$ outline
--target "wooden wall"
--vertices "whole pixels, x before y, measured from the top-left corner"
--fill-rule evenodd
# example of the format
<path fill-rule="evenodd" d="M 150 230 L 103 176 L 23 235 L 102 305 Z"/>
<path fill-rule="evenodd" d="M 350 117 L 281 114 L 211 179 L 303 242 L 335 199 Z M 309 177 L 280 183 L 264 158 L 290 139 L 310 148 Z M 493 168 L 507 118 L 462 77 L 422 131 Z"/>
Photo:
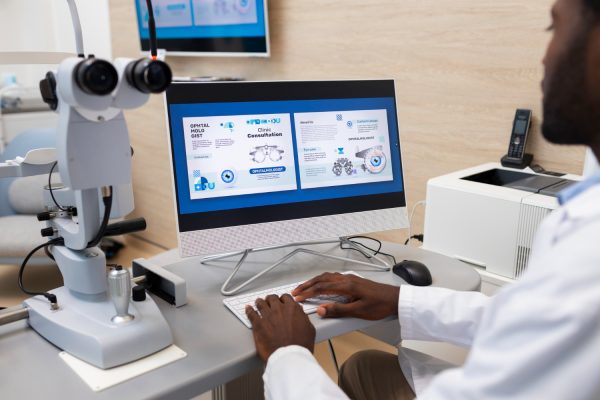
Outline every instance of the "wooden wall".
<path fill-rule="evenodd" d="M 514 110 L 518 107 L 532 108 L 536 119 L 529 147 L 539 163 L 547 169 L 581 173 L 584 149 L 553 146 L 545 143 L 538 130 L 541 98 L 540 83 L 543 73 L 542 59 L 550 34 L 544 31 L 550 22 L 549 11 L 553 0 L 368 0 L 269 0 L 269 14 L 272 55 L 270 59 L 250 59 L 166 58 L 176 75 L 201 75 L 238 76 L 250 80 L 388 78 L 396 79 L 401 142 L 409 207 L 425 197 L 426 182 L 429 178 L 467 167 L 498 160 L 506 151 Z M 167 247 L 176 247 L 174 211 L 163 103 L 161 96 L 155 96 L 147 106 L 126 114 L 135 151 L 134 176 L 137 214 L 148 218 L 149 228 L 142 237 Z M 114 56 L 138 56 L 139 49 L 133 0 L 110 0 L 111 27 Z M 423 210 L 418 210 L 414 232 L 421 231 Z"/>

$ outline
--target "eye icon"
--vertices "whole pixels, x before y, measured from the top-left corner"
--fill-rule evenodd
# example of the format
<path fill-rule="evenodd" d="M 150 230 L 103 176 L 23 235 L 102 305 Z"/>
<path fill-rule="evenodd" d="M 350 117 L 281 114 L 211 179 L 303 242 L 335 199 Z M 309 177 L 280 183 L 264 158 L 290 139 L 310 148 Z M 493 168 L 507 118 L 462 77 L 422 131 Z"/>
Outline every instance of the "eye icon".
<path fill-rule="evenodd" d="M 380 166 L 382 161 L 381 162 L 381 158 L 377 156 L 373 156 L 370 161 L 372 166 L 376 167 Z"/>
<path fill-rule="evenodd" d="M 222 183 L 225 188 L 233 188 L 235 185 L 237 177 L 237 174 L 234 168 L 229 167 L 221 171 L 220 178 Z"/>
<path fill-rule="evenodd" d="M 229 183 L 233 182 L 235 178 L 235 174 L 230 170 L 226 170 L 222 172 L 221 177 L 224 183 Z"/>
<path fill-rule="evenodd" d="M 386 156 L 383 150 L 382 146 L 375 146 L 361 151 L 357 151 L 356 157 L 362 159 L 363 163 L 361 167 L 363 171 L 373 174 L 378 174 L 382 172 L 385 168 L 386 164 Z"/>

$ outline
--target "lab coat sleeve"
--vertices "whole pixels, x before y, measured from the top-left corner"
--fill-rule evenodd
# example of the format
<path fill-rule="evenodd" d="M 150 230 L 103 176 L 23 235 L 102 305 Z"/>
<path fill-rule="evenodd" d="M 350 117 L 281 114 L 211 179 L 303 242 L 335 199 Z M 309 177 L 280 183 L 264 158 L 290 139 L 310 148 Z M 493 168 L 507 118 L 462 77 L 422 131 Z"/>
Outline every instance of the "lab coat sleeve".
<path fill-rule="evenodd" d="M 477 292 L 463 292 L 435 287 L 419 287 L 404 285 L 400 288 L 398 311 L 402 340 L 416 340 L 441 341 L 465 347 L 469 347 L 472 343 L 476 331 L 480 323 L 484 311 L 489 302 L 489 297 Z"/>
<path fill-rule="evenodd" d="M 553 277 L 543 277 L 520 284 L 496 295 L 484 317 L 479 331 L 464 367 L 441 372 L 419 396 L 419 400 L 498 399 L 598 399 L 600 394 L 600 370 L 598 366 L 598 350 L 600 346 L 599 291 L 597 285 L 598 279 L 588 279 L 594 275 L 582 273 L 583 278 L 573 285 L 572 289 L 566 288 Z M 573 264 L 580 272 L 583 268 Z M 596 271 L 600 264 L 595 264 Z M 586 278 L 591 282 L 584 282 Z"/>
<path fill-rule="evenodd" d="M 293 345 L 278 349 L 269 357 L 263 377 L 266 400 L 304 400 L 309 399 L 334 400 L 349 399 L 344 393 L 329 377 L 319 365 L 313 355 L 304 347 Z"/>

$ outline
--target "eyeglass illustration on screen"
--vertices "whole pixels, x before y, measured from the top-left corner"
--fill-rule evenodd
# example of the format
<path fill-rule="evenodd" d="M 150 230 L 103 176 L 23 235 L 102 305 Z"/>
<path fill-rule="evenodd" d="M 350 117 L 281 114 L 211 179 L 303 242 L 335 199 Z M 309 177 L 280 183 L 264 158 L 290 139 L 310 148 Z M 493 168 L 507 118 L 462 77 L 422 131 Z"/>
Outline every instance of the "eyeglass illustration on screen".
<path fill-rule="evenodd" d="M 268 158 L 270 161 L 275 162 L 279 161 L 283 158 L 282 154 L 284 153 L 284 149 L 280 149 L 275 145 L 265 145 L 263 146 L 258 146 L 253 149 L 249 154 L 254 162 L 259 163 L 263 163 Z"/>

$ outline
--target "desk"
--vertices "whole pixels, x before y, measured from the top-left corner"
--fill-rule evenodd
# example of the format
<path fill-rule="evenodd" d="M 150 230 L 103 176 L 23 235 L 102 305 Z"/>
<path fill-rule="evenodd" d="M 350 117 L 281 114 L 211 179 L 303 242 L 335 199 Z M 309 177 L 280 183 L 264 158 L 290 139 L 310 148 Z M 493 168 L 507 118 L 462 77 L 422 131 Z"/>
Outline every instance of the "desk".
<path fill-rule="evenodd" d="M 129 399 L 154 398 L 187 399 L 261 367 L 261 362 L 256 356 L 251 332 L 223 306 L 219 289 L 234 265 L 234 261 L 214 263 L 205 267 L 195 259 L 180 260 L 174 250 L 152 258 L 159 265 L 173 264 L 167 268 L 187 280 L 188 304 L 178 310 L 161 301 L 156 300 L 171 327 L 176 344 L 189 354 L 186 358 L 96 394 L 65 364 L 58 357 L 59 350 L 39 336 L 23 321 L 0 327 L 0 396 L 4 399 L 40 398 L 51 399 Z M 327 260 L 301 253 L 251 285 L 248 291 L 306 279 L 325 271 L 342 271 L 353 270 L 365 277 L 379 282 L 399 285 L 404 282 L 391 272 L 381 272 L 344 262 Z M 423 262 L 430 268 L 434 285 L 459 290 L 480 290 L 480 275 L 466 264 L 439 254 L 385 242 L 383 249 L 401 259 L 411 259 Z M 317 328 L 317 342 L 355 330 L 369 328 L 382 322 L 351 319 L 321 319 L 314 314 L 309 317 Z M 239 274 L 240 281 L 284 254 L 285 249 L 268 254 L 253 255 Z M 352 257 L 361 257 L 356 252 L 339 250 L 336 245 L 321 245 L 318 249 Z"/>

